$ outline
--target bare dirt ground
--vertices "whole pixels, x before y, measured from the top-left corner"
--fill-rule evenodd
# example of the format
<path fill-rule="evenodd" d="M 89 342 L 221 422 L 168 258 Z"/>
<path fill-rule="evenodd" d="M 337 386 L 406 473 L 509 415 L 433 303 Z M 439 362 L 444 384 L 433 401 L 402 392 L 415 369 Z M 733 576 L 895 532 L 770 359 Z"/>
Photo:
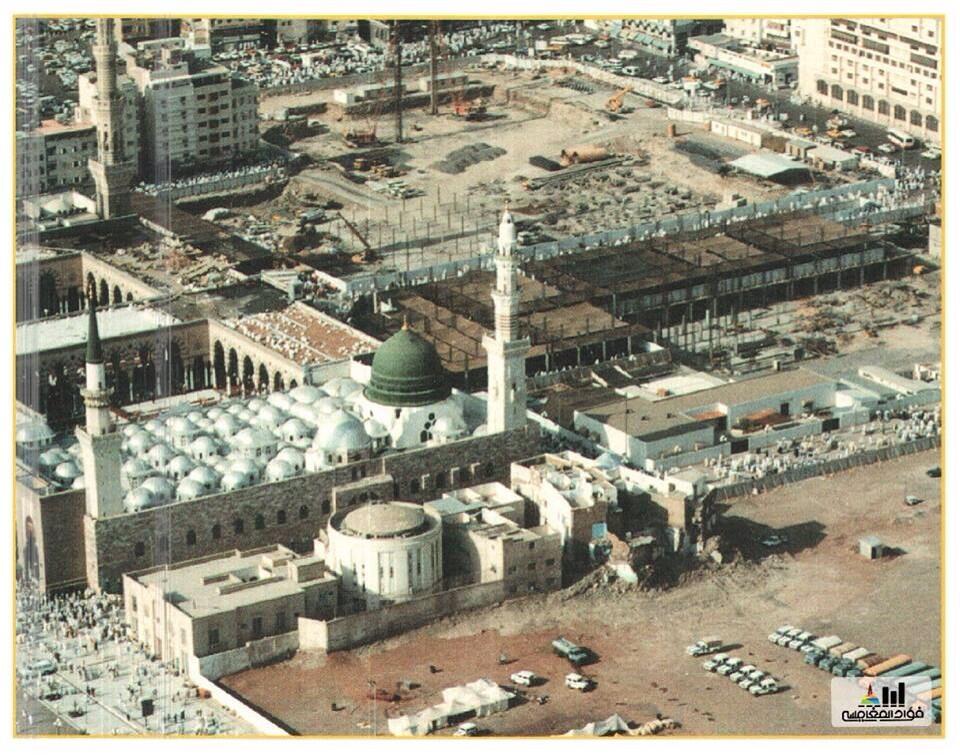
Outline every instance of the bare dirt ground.
<path fill-rule="evenodd" d="M 926 477 L 925 470 L 940 463 L 939 453 L 931 451 L 734 501 L 726 513 L 726 535 L 741 545 L 746 559 L 692 575 L 679 586 L 663 592 L 618 591 L 600 587 L 517 601 L 451 618 L 364 649 L 329 654 L 301 652 L 291 661 L 226 677 L 222 683 L 302 734 L 386 734 L 386 718 L 440 702 L 439 690 L 484 676 L 507 685 L 511 671 L 530 669 L 548 680 L 529 695 L 547 695 L 547 703 L 523 702 L 505 712 L 477 721 L 487 735 L 555 735 L 616 713 L 639 724 L 661 714 L 680 721 L 680 734 L 848 734 L 830 726 L 828 674 L 805 665 L 799 653 L 771 645 L 765 636 L 785 622 L 822 634 L 836 634 L 884 654 L 903 652 L 931 664 L 940 663 L 940 480 Z M 719 634 L 738 656 L 776 676 L 786 688 L 778 694 L 756 699 L 727 680 L 702 670 L 700 660 L 685 656 L 684 647 L 699 636 Z M 594 692 L 580 693 L 562 686 L 568 664 L 550 653 L 549 641 L 560 633 L 596 651 L 600 660 L 585 669 L 598 683 Z M 856 553 L 857 540 L 863 535 L 876 535 L 903 555 L 870 563 Z M 391 690 L 403 679 L 418 685 L 398 704 L 367 701 L 368 683 Z M 774 554 L 758 543 L 772 531 L 789 537 L 789 545 Z M 905 492 L 925 499 L 915 509 L 903 506 Z M 940 726 L 900 733 L 939 733 Z M 502 651 L 512 660 L 504 667 L 497 662 Z"/>

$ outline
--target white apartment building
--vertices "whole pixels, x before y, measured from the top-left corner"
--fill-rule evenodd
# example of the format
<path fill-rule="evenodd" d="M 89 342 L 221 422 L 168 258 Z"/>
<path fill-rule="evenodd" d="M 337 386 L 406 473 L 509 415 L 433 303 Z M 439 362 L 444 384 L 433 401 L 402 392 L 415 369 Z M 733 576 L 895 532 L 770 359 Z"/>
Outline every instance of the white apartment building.
<path fill-rule="evenodd" d="M 258 142 L 257 86 L 232 76 L 226 68 L 202 58 L 189 49 L 181 37 L 139 43 L 135 49 L 127 45 L 121 46 L 120 53 L 126 64 L 127 75 L 132 79 L 140 96 L 142 119 L 142 175 L 145 180 L 162 179 L 167 170 L 174 173 L 182 169 L 225 162 L 255 150 Z"/>
<path fill-rule="evenodd" d="M 724 33 L 748 44 L 771 46 L 779 49 L 788 50 L 793 48 L 790 19 L 762 18 L 753 17 L 745 18 L 724 19 Z"/>
<path fill-rule="evenodd" d="M 942 69 L 940 21 L 936 18 L 834 19 L 795 20 L 799 60 L 799 92 L 825 107 L 838 109 L 851 115 L 889 127 L 894 127 L 934 143 L 940 143 Z"/>
<path fill-rule="evenodd" d="M 89 184 L 92 180 L 87 163 L 89 158 L 97 156 L 96 130 L 92 123 L 63 124 L 55 120 L 45 120 L 35 130 L 28 132 L 17 131 L 16 136 L 16 197 L 29 197 L 65 188 Z"/>

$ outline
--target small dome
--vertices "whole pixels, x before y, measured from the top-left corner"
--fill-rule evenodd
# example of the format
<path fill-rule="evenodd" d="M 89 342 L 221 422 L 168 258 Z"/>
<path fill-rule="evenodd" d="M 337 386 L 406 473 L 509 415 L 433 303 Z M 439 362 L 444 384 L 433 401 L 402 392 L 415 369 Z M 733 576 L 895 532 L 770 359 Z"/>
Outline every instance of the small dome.
<path fill-rule="evenodd" d="M 341 409 L 321 422 L 313 442 L 313 447 L 327 451 L 354 451 L 369 448 L 370 444 L 370 438 L 367 434 L 361 421 L 355 416 L 346 412 Z"/>
<path fill-rule="evenodd" d="M 152 474 L 154 470 L 142 457 L 134 457 L 127 460 L 122 467 L 122 471 L 126 474 L 128 478 L 144 478 Z"/>
<path fill-rule="evenodd" d="M 209 436 L 203 435 L 194 439 L 189 446 L 190 453 L 195 457 L 205 459 L 211 456 L 215 456 L 219 454 L 220 445 L 215 439 Z"/>
<path fill-rule="evenodd" d="M 366 397 L 373 402 L 388 406 L 421 406 L 441 401 L 449 396 L 451 392 L 447 376 L 436 350 L 432 344 L 415 332 L 405 327 L 392 336 L 377 349 L 372 364 L 370 381 L 365 392 Z"/>
<path fill-rule="evenodd" d="M 267 403 L 273 407 L 279 409 L 284 412 L 288 411 L 290 406 L 294 403 L 294 399 L 286 394 L 278 392 L 270 394 L 267 399 Z"/>
<path fill-rule="evenodd" d="M 154 494 L 147 488 L 140 486 L 128 493 L 124 500 L 125 505 L 129 510 L 136 511 L 151 507 L 154 503 Z"/>
<path fill-rule="evenodd" d="M 38 460 L 41 466 L 48 467 L 55 467 L 60 463 L 71 461 L 71 456 L 59 448 L 52 448 L 40 454 Z"/>
<path fill-rule="evenodd" d="M 303 452 L 296 448 L 288 446 L 280 450 L 273 460 L 281 460 L 286 462 L 292 466 L 296 471 L 302 471 L 305 467 L 305 457 Z"/>
<path fill-rule="evenodd" d="M 224 414 L 215 420 L 214 427 L 215 432 L 222 438 L 227 439 L 239 432 L 242 427 L 242 425 L 233 414 Z"/>
<path fill-rule="evenodd" d="M 206 417 L 202 417 L 195 422 L 196 427 L 203 432 L 210 432 L 214 426 L 214 420 L 210 418 Z"/>
<path fill-rule="evenodd" d="M 358 389 L 362 389 L 361 385 L 351 378 L 347 377 L 338 377 L 328 380 L 323 387 L 325 392 L 331 396 L 343 398 L 353 393 Z"/>
<path fill-rule="evenodd" d="M 296 418 L 290 418 L 283 423 L 280 427 L 281 434 L 284 440 L 291 441 L 308 436 L 310 433 L 304 422 Z"/>
<path fill-rule="evenodd" d="M 201 411 L 194 410 L 187 414 L 187 419 L 195 424 L 206 417 L 204 415 Z"/>
<path fill-rule="evenodd" d="M 66 452 L 69 456 L 78 459 L 82 456 L 82 450 L 79 444 L 75 442 L 68 447 L 67 446 Z"/>
<path fill-rule="evenodd" d="M 190 473 L 195 466 L 195 463 L 185 455 L 178 455 L 170 461 L 167 469 L 168 473 L 177 479 L 181 479 Z"/>
<path fill-rule="evenodd" d="M 123 426 L 121 432 L 125 438 L 129 438 L 136 433 L 141 430 L 140 426 L 136 424 L 131 423 Z"/>
<path fill-rule="evenodd" d="M 286 412 L 272 405 L 268 405 L 259 410 L 257 414 L 258 419 L 274 427 L 279 426 L 287 417 Z"/>
<path fill-rule="evenodd" d="M 64 461 L 55 467 L 54 474 L 56 478 L 64 482 L 71 482 L 81 474 L 81 471 L 75 462 L 71 461 Z"/>
<path fill-rule="evenodd" d="M 228 492 L 242 488 L 249 487 L 251 483 L 246 476 L 238 472 L 231 471 L 224 476 L 222 482 L 222 486 L 223 490 Z"/>
<path fill-rule="evenodd" d="M 245 428 L 235 435 L 230 444 L 236 448 L 245 449 L 264 449 L 276 446 L 276 438 L 269 432 L 261 428 Z"/>
<path fill-rule="evenodd" d="M 252 420 L 256 417 L 256 413 L 249 409 L 245 408 L 237 413 L 236 417 L 239 422 L 244 425 L 249 425 Z"/>
<path fill-rule="evenodd" d="M 80 475 L 73 480 L 71 484 L 71 488 L 75 490 L 79 490 L 84 489 L 85 485 L 85 479 L 83 475 Z"/>
<path fill-rule="evenodd" d="M 141 487 L 145 488 L 153 494 L 153 498 L 156 503 L 166 502 L 173 500 L 175 493 L 175 489 L 173 483 L 165 477 L 155 476 L 146 480 Z"/>
<path fill-rule="evenodd" d="M 164 432 L 165 428 L 164 423 L 157 419 L 152 419 L 143 426 L 145 430 L 155 436 L 161 436 Z"/>
<path fill-rule="evenodd" d="M 436 437 L 449 440 L 458 438 L 466 432 L 466 425 L 453 416 L 445 415 L 438 418 L 432 427 L 432 431 Z"/>
<path fill-rule="evenodd" d="M 26 423 L 18 426 L 16 434 L 16 442 L 26 444 L 43 444 L 51 442 L 55 436 L 53 432 L 44 421 Z"/>
<path fill-rule="evenodd" d="M 294 468 L 286 461 L 279 459 L 274 459 L 266 466 L 265 475 L 265 479 L 269 482 L 275 482 L 291 478 L 296 474 Z"/>
<path fill-rule="evenodd" d="M 341 521 L 338 529 L 347 534 L 368 538 L 386 538 L 412 535 L 424 530 L 431 521 L 421 506 L 413 504 L 392 502 L 367 504 L 348 512 Z"/>
<path fill-rule="evenodd" d="M 226 406 L 226 412 L 232 416 L 236 417 L 239 413 L 245 410 L 245 406 L 240 403 L 234 403 Z"/>
<path fill-rule="evenodd" d="M 213 461 L 211 466 L 218 472 L 222 478 L 226 473 L 230 471 L 231 461 L 223 457 L 219 457 Z"/>
<path fill-rule="evenodd" d="M 389 436 L 389 430 L 382 425 L 379 421 L 373 418 L 369 418 L 364 423 L 364 429 L 369 436 L 374 439 L 381 439 Z"/>
<path fill-rule="evenodd" d="M 308 472 L 320 472 L 331 468 L 327 462 L 325 452 L 316 448 L 310 448 L 305 451 L 304 457 L 305 463 L 305 467 Z"/>
<path fill-rule="evenodd" d="M 338 398 L 326 396 L 319 399 L 314 406 L 318 412 L 318 423 L 325 421 L 323 415 L 334 414 L 341 408 L 342 401 Z"/>
<path fill-rule="evenodd" d="M 188 479 L 193 480 L 203 485 L 206 490 L 213 490 L 219 487 L 220 483 L 221 475 L 211 467 L 202 465 L 194 468 L 188 475 Z"/>
<path fill-rule="evenodd" d="M 127 449 L 132 455 L 136 455 L 145 453 L 156 443 L 151 434 L 141 429 L 128 438 Z"/>
<path fill-rule="evenodd" d="M 178 416 L 170 419 L 168 423 L 168 427 L 171 434 L 176 435 L 191 435 L 196 434 L 198 430 L 193 422 L 186 417 Z"/>
<path fill-rule="evenodd" d="M 244 475 L 247 480 L 252 484 L 261 479 L 261 470 L 258 464 L 251 459 L 239 459 L 230 464 L 230 473 L 236 473 Z"/>
<path fill-rule="evenodd" d="M 305 385 L 296 387 L 289 392 L 289 397 L 295 402 L 306 404 L 311 404 L 325 395 L 325 392 L 313 386 Z"/>
<path fill-rule="evenodd" d="M 254 397 L 247 402 L 246 407 L 249 411 L 255 413 L 266 406 L 268 405 L 264 400 L 256 397 Z"/>
<path fill-rule="evenodd" d="M 206 411 L 206 417 L 211 420 L 215 421 L 224 414 L 227 412 L 222 406 L 216 406 L 211 408 Z"/>
<path fill-rule="evenodd" d="M 181 481 L 176 490 L 176 498 L 178 501 L 194 499 L 206 495 L 208 491 L 203 484 L 191 478 L 188 478 Z"/>
<path fill-rule="evenodd" d="M 162 443 L 158 443 L 151 448 L 147 455 L 150 462 L 155 469 L 163 469 L 176 455 L 174 451 L 168 446 Z"/>
<path fill-rule="evenodd" d="M 296 418 L 311 426 L 316 426 L 320 414 L 317 408 L 309 404 L 299 403 L 295 403 L 290 408 L 289 413 L 291 417 Z"/>

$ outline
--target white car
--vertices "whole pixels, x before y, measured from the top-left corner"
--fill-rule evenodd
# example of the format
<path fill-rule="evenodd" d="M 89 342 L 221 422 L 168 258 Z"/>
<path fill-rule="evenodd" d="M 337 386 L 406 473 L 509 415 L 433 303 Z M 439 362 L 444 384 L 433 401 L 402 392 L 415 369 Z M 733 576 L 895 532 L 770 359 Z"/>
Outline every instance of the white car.
<path fill-rule="evenodd" d="M 730 680 L 738 683 L 752 672 L 756 670 L 755 666 L 749 664 L 740 667 L 738 670 L 730 675 Z"/>
<path fill-rule="evenodd" d="M 742 660 L 734 657 L 735 658 L 730 658 L 722 665 L 717 669 L 717 673 L 726 676 L 737 670 L 742 665 Z"/>
<path fill-rule="evenodd" d="M 891 144 L 885 143 L 878 145 L 877 150 L 883 153 L 887 154 L 891 154 L 897 152 L 897 148 Z"/>
<path fill-rule="evenodd" d="M 48 659 L 41 659 L 30 663 L 27 667 L 28 676 L 45 676 L 53 674 L 57 671 L 57 667 L 55 663 Z"/>
<path fill-rule="evenodd" d="M 460 736 L 462 737 L 479 736 L 479 728 L 474 722 L 467 722 L 460 725 L 455 731 L 453 736 Z"/>
<path fill-rule="evenodd" d="M 536 675 L 530 671 L 523 670 L 510 675 L 511 681 L 520 686 L 531 686 L 536 679 Z"/>
<path fill-rule="evenodd" d="M 565 676 L 565 685 L 567 688 L 585 691 L 591 688 L 593 683 L 589 678 L 585 677 L 580 674 L 571 672 Z"/>

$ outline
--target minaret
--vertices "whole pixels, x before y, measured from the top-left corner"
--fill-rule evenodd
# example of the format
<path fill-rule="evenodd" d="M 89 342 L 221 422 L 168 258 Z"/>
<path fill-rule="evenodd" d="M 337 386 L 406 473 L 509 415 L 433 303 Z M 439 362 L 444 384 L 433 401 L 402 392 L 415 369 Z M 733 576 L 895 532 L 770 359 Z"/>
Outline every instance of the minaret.
<path fill-rule="evenodd" d="M 98 153 L 96 159 L 91 158 L 88 164 L 96 186 L 97 213 L 101 218 L 108 219 L 129 213 L 130 185 L 135 174 L 135 165 L 124 155 L 123 120 L 123 99 L 117 84 L 117 44 L 114 32 L 114 19 L 100 17 L 96 22 L 96 37 L 92 49 L 96 70 L 96 90 L 94 113 L 97 130 Z"/>
<path fill-rule="evenodd" d="M 100 342 L 94 298 L 88 295 L 89 309 L 88 331 L 85 360 L 86 384 L 81 392 L 86 406 L 86 428 L 77 427 L 76 433 L 82 453 L 87 514 L 94 518 L 99 518 L 123 513 L 122 492 L 120 482 L 121 461 L 120 456 L 121 434 L 116 432 L 109 406 L 110 392 L 107 386 L 102 346 Z"/>
<path fill-rule="evenodd" d="M 505 209 L 499 228 L 498 248 L 495 258 L 497 280 L 493 293 L 495 330 L 493 335 L 484 334 L 483 345 L 487 353 L 488 387 L 487 414 L 487 431 L 493 433 L 523 427 L 526 422 L 526 384 L 525 363 L 530 344 L 529 338 L 520 338 L 518 329 L 519 291 L 517 283 L 518 261 L 515 255 L 517 233 L 511 214 Z"/>

